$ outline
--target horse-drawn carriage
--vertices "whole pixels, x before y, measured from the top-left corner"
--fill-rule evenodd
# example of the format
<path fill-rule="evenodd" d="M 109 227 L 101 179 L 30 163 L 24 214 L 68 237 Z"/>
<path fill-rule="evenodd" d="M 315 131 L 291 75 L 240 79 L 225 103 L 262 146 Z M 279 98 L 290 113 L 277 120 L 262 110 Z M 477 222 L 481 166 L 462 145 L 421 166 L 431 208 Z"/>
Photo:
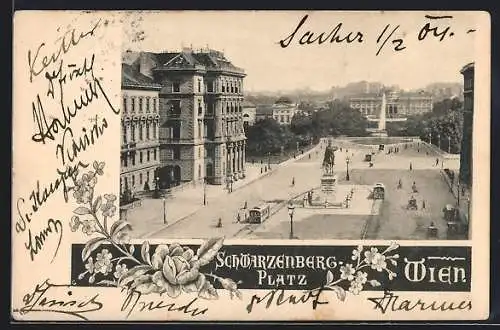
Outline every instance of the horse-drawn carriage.
<path fill-rule="evenodd" d="M 377 183 L 374 185 L 373 192 L 373 199 L 384 199 L 385 197 L 385 186 L 381 183 Z"/>
<path fill-rule="evenodd" d="M 416 198 L 413 196 L 411 196 L 408 201 L 407 208 L 409 210 L 416 210 L 418 209 L 417 202 Z"/>

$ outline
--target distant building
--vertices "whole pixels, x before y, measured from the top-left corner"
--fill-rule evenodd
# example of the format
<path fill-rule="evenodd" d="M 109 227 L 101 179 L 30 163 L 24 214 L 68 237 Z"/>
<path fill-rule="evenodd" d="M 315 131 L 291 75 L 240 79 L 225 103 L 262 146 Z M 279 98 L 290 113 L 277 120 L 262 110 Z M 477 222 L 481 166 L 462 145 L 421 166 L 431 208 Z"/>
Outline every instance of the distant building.
<path fill-rule="evenodd" d="M 472 175 L 473 159 L 472 155 L 473 143 L 473 123 L 474 101 L 474 63 L 470 63 L 465 65 L 460 72 L 463 76 L 464 80 L 464 88 L 463 92 L 464 96 L 463 111 L 463 130 L 461 150 L 460 161 L 460 172 L 459 174 L 460 182 L 468 186 L 472 185 Z"/>
<path fill-rule="evenodd" d="M 160 166 L 159 118 L 159 93 L 161 86 L 157 84 L 149 77 L 143 75 L 128 64 L 122 64 L 122 78 L 121 82 L 122 98 L 121 141 L 121 152 L 120 159 L 121 163 L 120 176 L 120 196 L 126 191 L 134 192 L 153 189 L 155 185 L 155 171 Z"/>
<path fill-rule="evenodd" d="M 190 48 L 179 52 L 165 52 L 159 53 L 141 52 L 134 55 L 129 52 L 124 56 L 133 68 L 142 76 L 149 77 L 155 84 L 160 85 L 159 98 L 159 122 L 160 163 L 156 175 L 159 180 L 160 186 L 165 188 L 185 182 L 207 180 L 208 183 L 221 184 L 243 177 L 245 170 L 245 156 L 246 140 L 243 128 L 243 85 L 244 71 L 231 63 L 222 52 L 211 50 L 194 51 Z"/>
<path fill-rule="evenodd" d="M 298 107 L 298 105 L 292 102 L 289 98 L 285 97 L 280 97 L 275 103 L 272 107 L 273 112 L 272 113 L 273 118 L 281 125 L 290 125 L 293 117 L 296 114 L 302 112 Z"/>
<path fill-rule="evenodd" d="M 256 108 L 256 122 L 262 120 L 270 118 L 273 118 L 273 110 L 272 106 L 266 105 L 258 105 Z"/>
<path fill-rule="evenodd" d="M 425 113 L 432 111 L 433 103 L 433 99 L 430 94 L 422 91 L 418 92 L 393 92 L 395 91 L 386 93 L 386 99 L 387 103 L 385 111 L 386 111 L 386 117 L 390 122 L 390 119 L 406 118 L 407 116 Z M 379 117 L 382 104 L 382 93 L 364 93 L 349 97 L 349 103 L 351 108 L 357 110 L 367 118 L 374 118 Z"/>
<path fill-rule="evenodd" d="M 252 103 L 247 101 L 244 101 L 242 105 L 243 111 L 243 123 L 244 127 L 253 126 L 256 120 L 256 111 L 257 107 Z"/>

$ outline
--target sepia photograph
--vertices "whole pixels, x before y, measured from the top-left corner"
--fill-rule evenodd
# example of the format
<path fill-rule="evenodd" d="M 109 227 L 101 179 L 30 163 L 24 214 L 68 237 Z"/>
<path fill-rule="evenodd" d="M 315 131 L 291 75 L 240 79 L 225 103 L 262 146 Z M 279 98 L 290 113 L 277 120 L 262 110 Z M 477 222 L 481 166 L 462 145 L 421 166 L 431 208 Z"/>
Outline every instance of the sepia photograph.
<path fill-rule="evenodd" d="M 164 20 L 154 15 L 132 15 L 124 30 L 121 89 L 122 93 L 120 197 L 120 217 L 131 223 L 131 236 L 137 238 L 205 238 L 217 235 L 241 239 L 330 239 L 467 240 L 474 222 L 470 221 L 472 174 L 472 120 L 474 109 L 474 32 L 466 15 L 453 18 L 454 28 L 463 32 L 455 37 L 448 25 L 452 18 L 411 14 L 424 20 L 408 24 L 406 33 L 415 37 L 404 44 L 396 38 L 383 45 L 399 26 L 388 24 L 377 32 L 371 19 L 363 26 L 367 31 L 379 33 L 374 53 L 367 53 L 357 46 L 366 36 L 340 23 L 327 30 L 330 16 L 323 13 L 305 14 L 249 13 L 201 13 L 177 12 Z M 263 45 L 261 34 L 293 16 L 298 26 L 289 25 L 290 34 Z M 445 54 L 437 46 L 453 36 L 457 40 L 447 45 Z M 196 33 L 188 28 L 194 18 L 197 22 Z M 429 39 L 417 48 L 413 44 L 419 39 Z M 332 51 L 327 48 L 353 45 Z M 255 26 L 254 15 L 259 17 L 259 26 Z M 241 24 L 226 27 L 237 19 Z"/>

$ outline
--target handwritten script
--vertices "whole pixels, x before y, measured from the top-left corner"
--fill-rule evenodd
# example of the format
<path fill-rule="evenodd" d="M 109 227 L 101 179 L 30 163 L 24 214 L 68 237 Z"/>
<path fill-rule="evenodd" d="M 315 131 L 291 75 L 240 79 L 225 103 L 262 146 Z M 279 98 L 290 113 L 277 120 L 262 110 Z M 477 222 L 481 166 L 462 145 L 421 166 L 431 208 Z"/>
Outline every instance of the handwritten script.
<path fill-rule="evenodd" d="M 439 300 L 427 301 L 421 298 L 415 299 L 400 299 L 400 296 L 386 290 L 382 297 L 372 297 L 367 299 L 374 304 L 374 309 L 384 314 L 389 311 L 390 312 L 405 311 L 405 312 L 416 311 L 441 311 L 468 310 L 472 310 L 472 302 L 469 300 L 463 300 L 458 302 L 454 301 Z"/>
<path fill-rule="evenodd" d="M 305 15 L 301 19 L 292 32 L 286 37 L 279 41 L 280 47 L 285 48 L 291 46 L 294 42 L 300 46 L 330 44 L 350 44 L 357 45 L 366 43 L 368 40 L 366 32 L 358 30 L 353 31 L 345 27 L 343 22 L 338 23 L 328 32 L 313 32 L 305 27 L 310 15 Z M 422 25 L 418 33 L 415 37 L 421 42 L 428 39 L 435 39 L 441 42 L 452 39 L 458 33 L 470 34 L 476 31 L 475 29 L 468 29 L 465 31 L 457 31 L 453 26 L 453 16 L 437 16 L 425 15 L 426 22 Z M 387 24 L 380 29 L 376 39 L 376 56 L 380 55 L 383 50 L 390 47 L 397 53 L 406 49 L 405 35 L 401 30 L 401 25 L 397 24 Z"/>
<path fill-rule="evenodd" d="M 36 312 L 46 312 L 70 315 L 83 320 L 88 320 L 84 313 L 94 312 L 99 310 L 104 306 L 99 300 L 99 294 L 75 296 L 74 292 L 70 289 L 70 285 L 66 284 L 51 284 L 47 278 L 46 280 L 36 285 L 34 290 L 24 295 L 23 300 L 24 305 L 20 308 L 14 310 L 14 312 L 24 315 Z"/>
<path fill-rule="evenodd" d="M 55 196 L 57 192 L 61 192 L 66 204 L 69 200 L 69 194 L 75 185 L 80 170 L 88 167 L 88 163 L 80 159 L 83 153 L 96 145 L 108 126 L 105 109 L 110 110 L 110 115 L 119 115 L 120 111 L 114 107 L 106 91 L 102 77 L 96 76 L 95 67 L 99 57 L 80 45 L 96 37 L 101 25 L 101 19 L 81 31 L 71 27 L 55 40 L 53 48 L 49 43 L 43 42 L 27 52 L 27 65 L 30 84 L 42 78 L 46 87 L 36 93 L 31 103 L 34 131 L 31 136 L 31 141 L 36 144 L 55 144 L 54 156 L 60 165 L 55 168 L 55 178 L 46 182 L 37 179 L 35 185 L 27 197 L 17 197 L 17 219 L 15 225 L 16 234 L 26 234 L 25 247 L 32 262 L 48 244 L 47 241 L 53 237 L 58 241 L 52 258 L 52 262 L 58 253 L 63 233 L 63 220 L 49 218 L 40 230 L 31 228 L 38 212 Z M 86 117 L 91 117 L 90 125 L 84 125 L 78 128 L 73 127 L 80 113 L 86 113 Z M 73 56 L 71 61 L 66 58 L 71 51 Z M 94 115 L 91 111 L 100 113 Z"/>

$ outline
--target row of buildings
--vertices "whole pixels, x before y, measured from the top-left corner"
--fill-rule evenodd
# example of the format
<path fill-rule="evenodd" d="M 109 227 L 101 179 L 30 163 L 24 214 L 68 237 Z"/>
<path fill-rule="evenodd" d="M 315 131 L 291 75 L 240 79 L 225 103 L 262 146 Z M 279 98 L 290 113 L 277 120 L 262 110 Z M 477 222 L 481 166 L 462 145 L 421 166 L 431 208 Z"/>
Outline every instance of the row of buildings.
<path fill-rule="evenodd" d="M 420 114 L 432 111 L 433 103 L 433 98 L 431 94 L 423 91 L 415 92 L 390 91 L 386 93 L 386 117 L 389 122 L 392 119 L 405 119 L 407 116 Z M 378 118 L 380 115 L 382 105 L 383 91 L 375 93 L 365 93 L 349 97 L 349 103 L 351 108 L 357 110 L 367 118 Z"/>
<path fill-rule="evenodd" d="M 244 70 L 233 65 L 221 52 L 209 49 L 197 51 L 190 49 L 184 49 L 179 52 L 126 52 L 123 57 L 121 87 L 122 91 L 121 148 L 120 192 L 149 190 L 157 186 L 165 188 L 191 181 L 205 181 L 211 184 L 222 184 L 245 177 L 245 147 L 246 141 L 243 125 L 243 82 L 245 75 Z"/>

